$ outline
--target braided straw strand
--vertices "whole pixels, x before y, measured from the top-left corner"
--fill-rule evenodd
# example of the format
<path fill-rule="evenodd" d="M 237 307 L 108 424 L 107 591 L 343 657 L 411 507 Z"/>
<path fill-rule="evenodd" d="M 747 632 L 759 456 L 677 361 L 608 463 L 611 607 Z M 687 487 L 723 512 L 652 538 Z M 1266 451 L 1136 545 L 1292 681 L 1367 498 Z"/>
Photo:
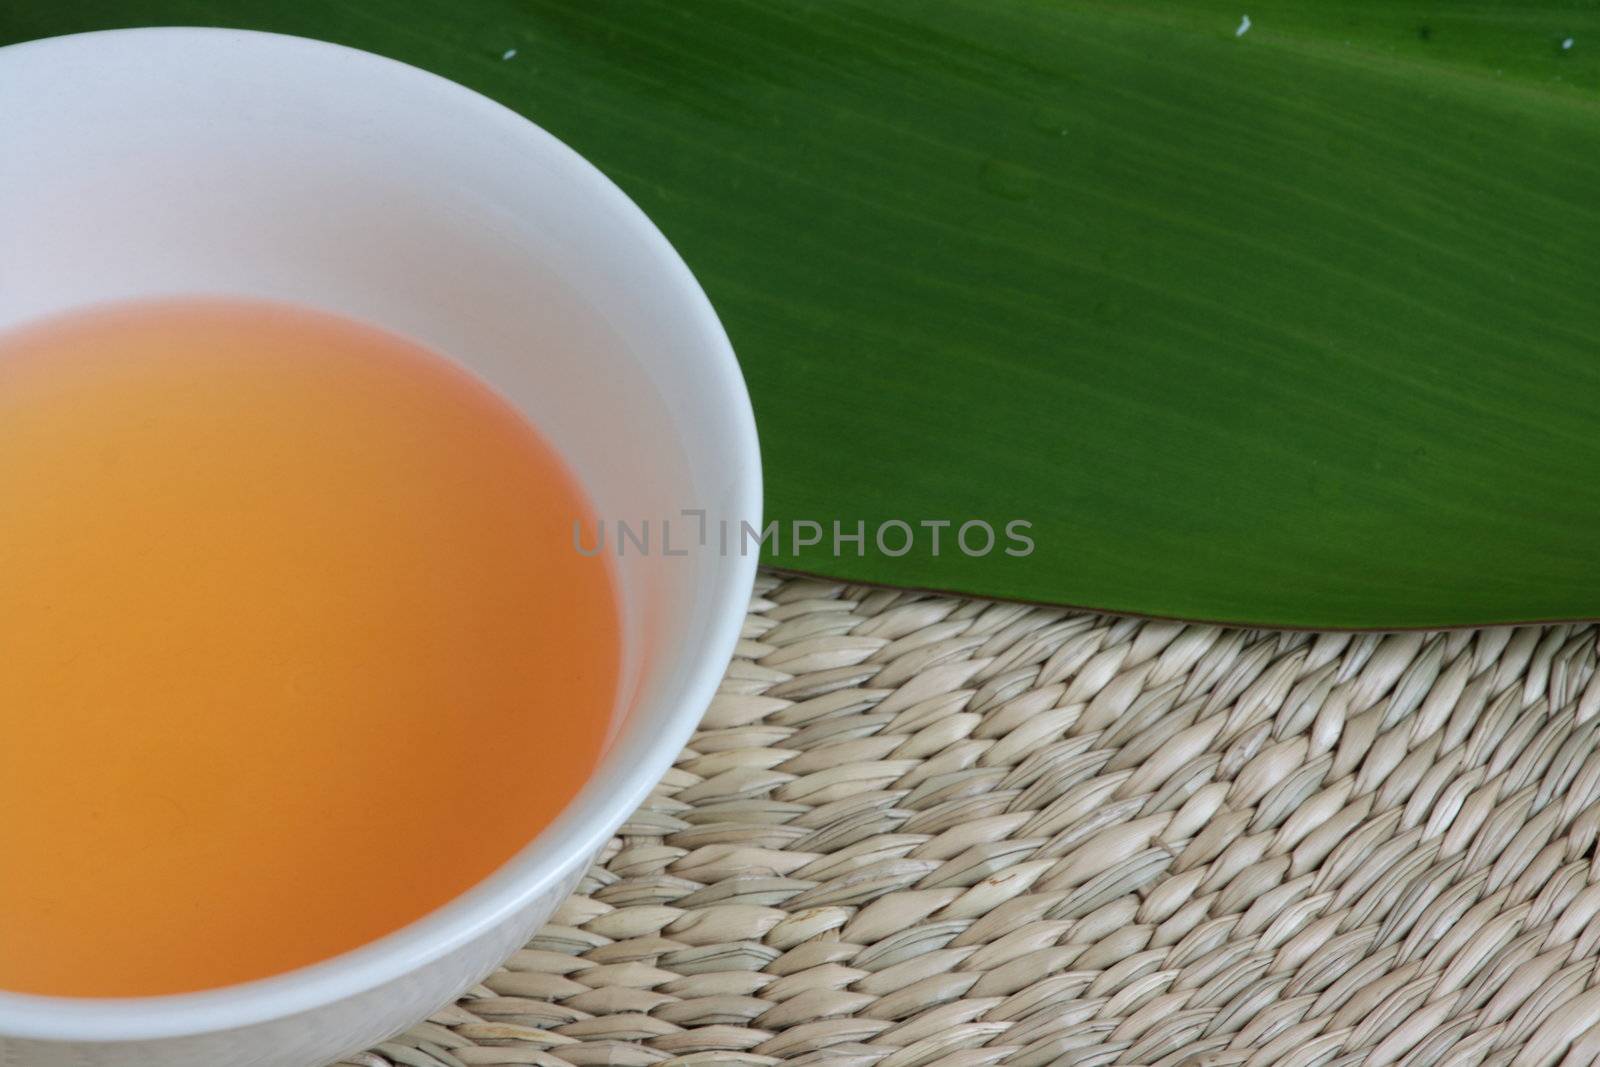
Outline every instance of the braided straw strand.
<path fill-rule="evenodd" d="M 1067 610 L 762 575 L 723 687 L 672 770 L 606 848 L 573 895 L 519 954 L 459 1001 L 391 1041 L 344 1062 L 350 1067 L 990 1067 L 1341 1067 L 1399 1065 L 1521 1067 L 1600 1064 L 1600 678 L 1595 627 L 1563 625 L 1393 635 L 1284 633 L 1108 617 Z"/>

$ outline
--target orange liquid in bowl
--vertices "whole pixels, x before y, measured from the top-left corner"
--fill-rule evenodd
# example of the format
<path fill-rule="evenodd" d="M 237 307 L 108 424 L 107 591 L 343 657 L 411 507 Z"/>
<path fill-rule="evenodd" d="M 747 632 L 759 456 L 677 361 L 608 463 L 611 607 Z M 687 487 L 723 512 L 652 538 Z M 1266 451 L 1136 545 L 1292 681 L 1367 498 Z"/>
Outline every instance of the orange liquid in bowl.
<path fill-rule="evenodd" d="M 359 947 L 428 914 L 491 874 L 544 828 L 590 776 L 609 732 L 621 659 L 616 597 L 608 562 L 573 550 L 572 521 L 593 522 L 588 500 L 555 451 L 502 398 L 450 362 L 388 333 L 320 313 L 255 302 L 199 300 L 118 306 L 43 322 L 0 337 L 0 990 L 63 996 L 146 996 L 197 990 L 270 976 Z"/>

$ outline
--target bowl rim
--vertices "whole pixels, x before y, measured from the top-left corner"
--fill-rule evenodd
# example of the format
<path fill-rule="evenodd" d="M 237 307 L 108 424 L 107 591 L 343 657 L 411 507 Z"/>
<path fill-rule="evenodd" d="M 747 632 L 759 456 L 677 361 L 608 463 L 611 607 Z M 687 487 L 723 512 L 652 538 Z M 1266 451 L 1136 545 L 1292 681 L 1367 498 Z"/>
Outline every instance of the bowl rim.
<path fill-rule="evenodd" d="M 621 730 L 585 787 L 560 815 L 495 873 L 442 907 L 389 935 L 315 964 L 257 980 L 195 992 L 145 997 L 67 997 L 0 991 L 0 1037 L 39 1041 L 112 1043 L 201 1036 L 269 1023 L 337 1004 L 418 971 L 503 924 L 584 866 L 665 775 L 713 697 L 736 646 L 754 583 L 757 555 L 743 552 L 721 556 L 710 574 L 708 634 L 678 688 Z M 152 41 L 182 40 L 198 49 L 268 50 L 279 61 L 298 53 L 320 53 L 348 64 L 354 77 L 387 78 L 408 83 L 409 91 L 469 108 L 494 135 L 522 140 L 565 182 L 600 197 L 609 213 L 660 267 L 660 284 L 674 290 L 700 333 L 708 388 L 737 425 L 730 445 L 737 473 L 729 522 L 746 521 L 760 529 L 762 486 L 759 445 L 751 402 L 737 359 L 710 301 L 678 253 L 638 206 L 599 170 L 553 135 L 516 112 L 458 83 L 398 60 L 331 42 L 263 31 L 195 26 L 159 26 L 95 31 L 42 38 L 0 47 L 0 67 L 26 53 L 91 49 L 101 56 L 139 50 Z"/>

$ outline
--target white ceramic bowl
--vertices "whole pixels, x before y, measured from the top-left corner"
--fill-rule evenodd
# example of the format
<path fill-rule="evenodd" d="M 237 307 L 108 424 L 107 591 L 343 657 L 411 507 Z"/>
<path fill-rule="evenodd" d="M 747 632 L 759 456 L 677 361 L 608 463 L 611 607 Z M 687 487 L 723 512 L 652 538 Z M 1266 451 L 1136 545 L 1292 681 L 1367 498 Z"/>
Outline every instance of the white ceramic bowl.
<path fill-rule="evenodd" d="M 688 269 L 643 214 L 598 171 L 535 125 L 468 89 L 394 61 L 322 42 L 242 31 L 167 27 L 77 35 L 0 48 L 0 329 L 43 314 L 110 300 L 170 294 L 233 294 L 288 300 L 352 316 L 411 336 L 466 365 L 522 408 L 575 466 L 604 520 L 659 521 L 699 507 L 713 521 L 758 523 L 760 480 L 755 428 L 741 374 L 717 318 Z M 630 554 L 617 561 L 625 630 L 625 682 L 614 742 L 593 780 L 560 818 L 488 881 L 406 929 L 341 957 L 270 979 L 195 994 L 137 999 L 81 1000 L 0 994 L 0 1063 L 22 1067 L 312 1067 L 385 1038 L 455 997 L 515 950 L 573 887 L 587 863 L 669 766 L 709 701 L 733 650 L 752 583 L 755 557 L 717 552 L 715 535 L 683 556 Z"/>

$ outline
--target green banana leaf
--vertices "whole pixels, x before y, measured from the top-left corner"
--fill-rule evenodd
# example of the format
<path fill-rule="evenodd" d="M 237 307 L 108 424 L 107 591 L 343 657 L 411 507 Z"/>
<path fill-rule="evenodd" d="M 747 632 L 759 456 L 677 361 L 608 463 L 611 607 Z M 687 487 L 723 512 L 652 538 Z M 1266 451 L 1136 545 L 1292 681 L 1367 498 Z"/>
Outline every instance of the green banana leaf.
<path fill-rule="evenodd" d="M 830 576 L 1167 616 L 1312 627 L 1411 627 L 1600 615 L 1600 11 L 1594 4 L 1289 0 L 1177 3 L 1020 0 L 569 0 L 14 0 L 0 7 L 0 42 L 130 24 L 227 24 L 313 36 L 383 53 L 454 78 L 526 114 L 596 162 L 658 222 L 705 284 L 746 367 L 763 442 L 769 516 L 783 524 L 771 564 Z M 993 549 L 968 556 L 954 534 L 975 519 L 997 531 Z M 794 521 L 818 523 L 822 543 L 795 550 Z M 926 522 L 950 521 L 935 555 Z M 1020 519 L 1032 552 L 1004 532 Z"/>

